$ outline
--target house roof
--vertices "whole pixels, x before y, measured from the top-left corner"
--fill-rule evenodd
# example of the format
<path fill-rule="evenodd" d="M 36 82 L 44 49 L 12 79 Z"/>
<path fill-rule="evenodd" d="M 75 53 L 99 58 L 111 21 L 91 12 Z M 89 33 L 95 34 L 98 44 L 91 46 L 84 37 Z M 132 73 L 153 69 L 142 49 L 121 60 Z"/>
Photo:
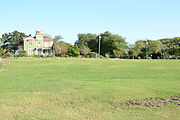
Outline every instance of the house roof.
<path fill-rule="evenodd" d="M 44 38 L 43 41 L 49 41 L 49 42 L 53 40 L 50 38 Z"/>
<path fill-rule="evenodd" d="M 23 40 L 34 40 L 36 38 L 34 38 L 30 36 L 31 37 L 23 37 Z"/>
<path fill-rule="evenodd" d="M 35 40 L 35 38 L 34 38 L 30 36 L 31 37 L 23 37 L 23 40 Z M 47 42 L 54 41 L 50 38 L 43 38 L 44 39 L 42 40 Z"/>

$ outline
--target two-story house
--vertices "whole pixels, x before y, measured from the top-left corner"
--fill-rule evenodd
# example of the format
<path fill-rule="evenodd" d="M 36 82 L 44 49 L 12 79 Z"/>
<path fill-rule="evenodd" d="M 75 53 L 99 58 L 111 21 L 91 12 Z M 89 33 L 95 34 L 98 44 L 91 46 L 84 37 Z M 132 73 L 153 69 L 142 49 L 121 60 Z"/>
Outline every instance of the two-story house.
<path fill-rule="evenodd" d="M 27 53 L 27 54 L 31 56 L 32 55 L 41 55 L 46 56 L 54 54 L 52 52 L 53 40 L 50 38 L 44 38 L 44 36 L 43 31 L 38 29 L 37 31 L 36 29 L 36 33 L 34 37 L 31 36 L 31 35 L 27 37 L 23 37 L 24 43 L 24 49 Z"/>

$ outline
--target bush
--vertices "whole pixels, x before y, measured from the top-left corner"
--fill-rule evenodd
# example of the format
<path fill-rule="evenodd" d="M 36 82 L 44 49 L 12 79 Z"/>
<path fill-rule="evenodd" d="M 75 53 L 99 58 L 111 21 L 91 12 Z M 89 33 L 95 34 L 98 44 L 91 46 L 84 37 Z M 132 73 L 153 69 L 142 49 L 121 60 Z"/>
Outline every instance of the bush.
<path fill-rule="evenodd" d="M 68 50 L 68 55 L 71 57 L 78 57 L 80 54 L 79 48 L 76 46 L 70 46 Z"/>
<path fill-rule="evenodd" d="M 4 52 L 1 48 L 0 51 L 0 57 L 5 58 L 12 56 L 13 56 L 13 54 L 9 52 Z"/>
<path fill-rule="evenodd" d="M 3 50 L 1 48 L 0 51 L 0 57 L 3 57 L 4 53 L 5 54 Z"/>
<path fill-rule="evenodd" d="M 90 52 L 89 55 L 90 58 L 97 58 L 98 56 L 98 54 L 94 52 Z"/>
<path fill-rule="evenodd" d="M 34 53 L 33 57 L 38 57 L 36 58 L 44 57 L 41 55 L 35 55 Z"/>
<path fill-rule="evenodd" d="M 68 57 L 70 56 L 66 54 L 62 54 L 64 55 L 61 55 L 61 57 Z"/>
<path fill-rule="evenodd" d="M 56 57 L 69 57 L 69 55 L 65 54 L 55 54 Z"/>
<path fill-rule="evenodd" d="M 19 54 L 20 57 L 26 57 L 27 56 L 27 52 L 25 51 L 20 51 Z"/>
<path fill-rule="evenodd" d="M 8 53 L 4 53 L 2 57 L 5 58 L 13 56 L 14 55 L 10 52 L 6 52 Z"/>

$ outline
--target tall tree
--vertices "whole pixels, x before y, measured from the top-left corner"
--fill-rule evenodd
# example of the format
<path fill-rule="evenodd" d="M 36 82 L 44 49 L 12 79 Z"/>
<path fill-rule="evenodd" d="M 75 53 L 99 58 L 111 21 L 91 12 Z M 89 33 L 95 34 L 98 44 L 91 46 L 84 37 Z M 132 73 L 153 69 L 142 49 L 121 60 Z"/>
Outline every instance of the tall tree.
<path fill-rule="evenodd" d="M 135 43 L 132 47 L 132 52 L 133 58 L 136 57 L 143 57 L 141 58 L 145 57 L 145 52 L 144 54 L 146 47 L 146 41 L 143 40 L 139 40 L 135 42 Z"/>
<path fill-rule="evenodd" d="M 75 46 L 70 46 L 68 50 L 68 55 L 74 57 L 76 57 L 80 55 L 80 53 L 79 49 L 77 45 L 73 45 Z"/>
<path fill-rule="evenodd" d="M 81 46 L 80 48 L 80 52 L 81 54 L 86 56 L 89 52 L 90 52 L 92 51 L 88 48 L 90 47 L 85 46 Z"/>
<path fill-rule="evenodd" d="M 63 39 L 64 38 L 60 35 L 56 35 L 53 39 L 53 42 L 56 43 Z"/>
<path fill-rule="evenodd" d="M 78 39 L 75 43 L 75 45 L 77 45 L 79 47 L 84 46 L 88 46 L 88 42 L 91 40 L 95 40 L 97 36 L 96 34 L 86 33 L 88 34 L 84 34 L 80 33 L 82 34 L 78 34 Z"/>
<path fill-rule="evenodd" d="M 17 50 L 19 45 L 23 45 L 23 41 L 24 43 L 23 38 L 24 37 L 26 36 L 24 33 L 16 31 L 14 31 L 10 33 L 4 33 L 2 36 L 3 47 L 4 49 L 8 49 L 14 52 Z"/>
<path fill-rule="evenodd" d="M 59 41 L 61 42 L 55 42 L 53 46 L 55 55 L 59 56 L 67 54 L 68 50 L 71 45 L 72 44 L 67 43 L 63 41 Z"/>
<path fill-rule="evenodd" d="M 105 56 L 105 55 L 109 54 L 107 55 L 117 57 L 122 57 L 124 55 L 125 51 L 125 50 L 127 47 L 127 43 L 125 42 L 125 38 L 116 34 L 113 34 L 108 31 L 105 32 L 99 35 L 95 34 L 89 34 L 91 33 L 85 34 L 78 34 L 78 39 L 75 44 L 79 46 L 77 47 L 86 46 L 91 49 L 92 52 L 98 52 L 99 48 L 99 41 L 100 43 L 100 51 L 101 55 Z M 99 38 L 100 35 L 100 40 Z"/>
<path fill-rule="evenodd" d="M 2 38 L 0 38 L 0 49 L 3 44 Z"/>
<path fill-rule="evenodd" d="M 165 48 L 165 46 L 161 41 L 157 40 L 155 41 L 151 41 L 151 46 L 150 46 L 152 58 L 157 58 L 155 59 L 159 58 L 163 58 L 164 57 L 164 53 L 163 55 Z"/>
<path fill-rule="evenodd" d="M 104 57 L 107 54 L 111 56 L 118 57 L 123 57 L 125 55 L 125 51 L 127 47 L 127 42 L 126 44 L 125 38 L 117 34 L 113 34 L 108 31 L 107 31 L 101 34 L 101 53 Z"/>
<path fill-rule="evenodd" d="M 180 57 L 180 37 L 176 37 L 174 38 L 168 38 L 158 40 L 160 41 L 164 44 L 165 48 L 164 53 L 163 53 L 165 58 L 171 58 L 169 57 L 173 56 L 177 57 L 175 58 Z"/>

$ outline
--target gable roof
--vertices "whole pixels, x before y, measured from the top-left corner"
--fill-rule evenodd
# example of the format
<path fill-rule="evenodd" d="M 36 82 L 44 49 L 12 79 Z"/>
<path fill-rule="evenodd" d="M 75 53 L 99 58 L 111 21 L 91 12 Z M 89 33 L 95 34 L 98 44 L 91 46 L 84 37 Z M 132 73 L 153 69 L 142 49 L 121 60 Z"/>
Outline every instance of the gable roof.
<path fill-rule="evenodd" d="M 35 38 L 30 36 L 31 37 L 23 37 L 23 40 L 35 40 Z M 54 41 L 50 38 L 43 38 L 44 39 L 42 40 L 47 42 Z"/>
<path fill-rule="evenodd" d="M 28 37 L 23 37 L 23 40 L 33 40 L 36 39 L 30 36 Z"/>
<path fill-rule="evenodd" d="M 48 41 L 46 42 L 54 41 L 50 38 L 44 38 L 43 41 Z"/>

